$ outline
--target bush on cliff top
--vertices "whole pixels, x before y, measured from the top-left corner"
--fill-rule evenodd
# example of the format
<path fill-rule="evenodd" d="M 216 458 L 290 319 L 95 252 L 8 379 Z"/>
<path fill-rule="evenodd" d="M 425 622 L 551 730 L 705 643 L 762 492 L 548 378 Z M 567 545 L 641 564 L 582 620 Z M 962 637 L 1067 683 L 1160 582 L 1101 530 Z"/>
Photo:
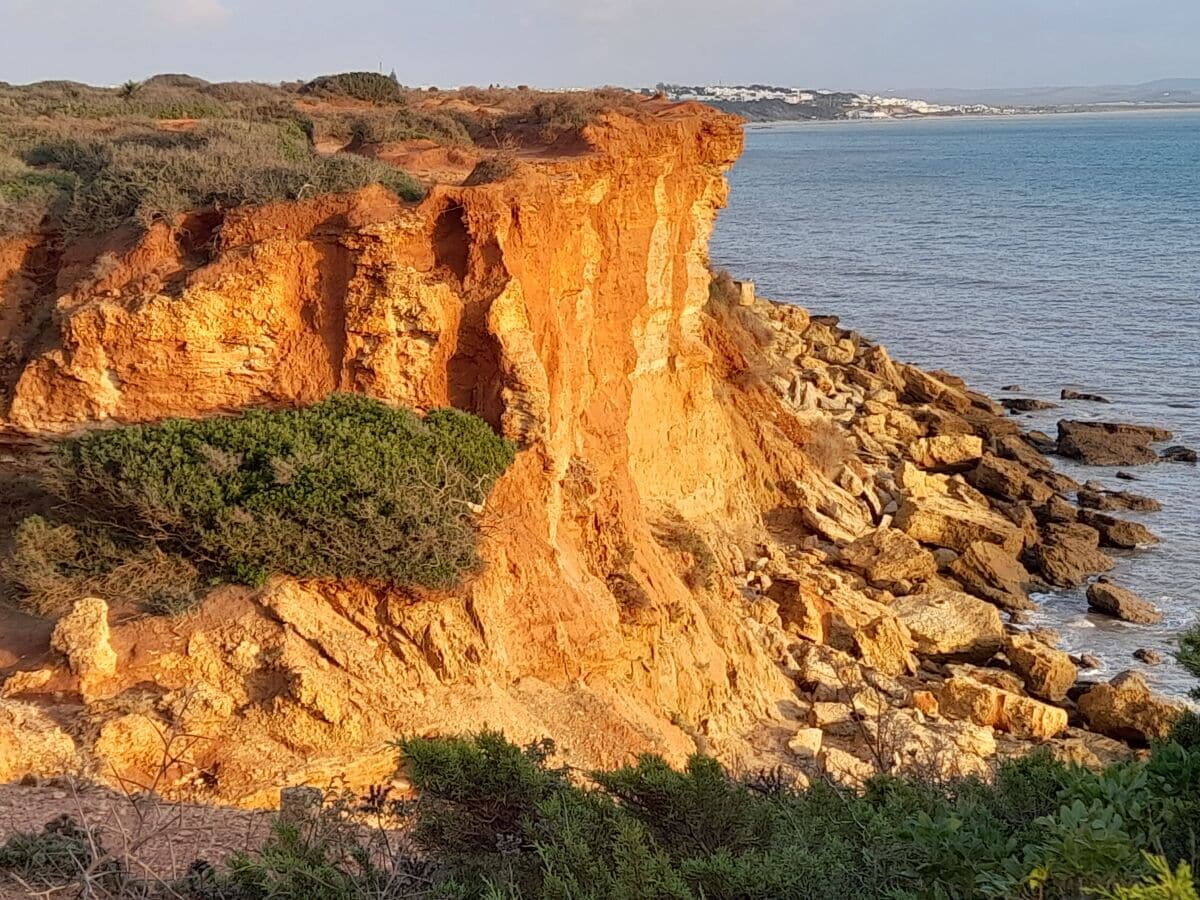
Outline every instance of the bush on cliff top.
<path fill-rule="evenodd" d="M 409 585 L 448 586 L 476 566 L 477 523 L 473 510 L 514 458 L 514 448 L 477 417 L 452 409 L 433 410 L 425 418 L 362 396 L 337 395 L 305 409 L 247 412 L 238 416 L 164 422 L 94 432 L 61 445 L 48 480 L 73 517 L 67 535 L 40 522 L 25 523 L 18 537 L 39 533 L 55 540 L 34 542 L 13 568 L 20 579 L 22 561 L 66 575 L 81 572 L 102 580 L 130 561 L 158 552 L 184 560 L 208 577 L 256 585 L 275 572 L 304 578 L 351 577 Z"/>

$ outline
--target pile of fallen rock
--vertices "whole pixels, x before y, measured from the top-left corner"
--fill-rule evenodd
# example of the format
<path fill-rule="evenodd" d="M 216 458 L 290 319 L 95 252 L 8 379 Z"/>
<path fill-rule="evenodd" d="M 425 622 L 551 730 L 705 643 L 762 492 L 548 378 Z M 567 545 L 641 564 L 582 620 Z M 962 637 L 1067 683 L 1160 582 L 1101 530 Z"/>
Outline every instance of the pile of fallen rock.
<path fill-rule="evenodd" d="M 957 377 L 894 362 L 883 348 L 799 308 L 759 300 L 754 305 L 774 334 L 767 350 L 773 388 L 813 435 L 837 423 L 856 450 L 835 466 L 809 466 L 788 490 L 799 528 L 777 530 L 775 542 L 738 556 L 733 565 L 759 626 L 796 682 L 799 728 L 788 742 L 793 753 L 815 772 L 854 782 L 876 771 L 931 770 L 940 776 L 979 773 L 993 757 L 1044 742 L 1075 760 L 1095 765 L 1166 734 L 1182 707 L 1153 694 L 1141 674 L 1126 671 L 1105 684 L 1088 683 L 1079 676 L 1095 659 L 1074 657 L 1059 649 L 1057 634 L 1028 627 L 1032 590 L 1086 586 L 1091 611 L 1137 623 L 1158 621 L 1159 613 L 1149 602 L 1100 575 L 1115 566 L 1110 550 L 1134 550 L 1159 540 L 1145 526 L 1112 513 L 1159 509 L 1153 498 L 1078 482 L 1056 470 L 1046 454 L 1055 452 L 1087 464 L 1123 466 L 1188 458 L 1182 447 L 1156 454 L 1151 445 L 1171 438 L 1160 428 L 1063 420 L 1057 441 L 1022 431 L 1009 409 L 970 389 Z"/>

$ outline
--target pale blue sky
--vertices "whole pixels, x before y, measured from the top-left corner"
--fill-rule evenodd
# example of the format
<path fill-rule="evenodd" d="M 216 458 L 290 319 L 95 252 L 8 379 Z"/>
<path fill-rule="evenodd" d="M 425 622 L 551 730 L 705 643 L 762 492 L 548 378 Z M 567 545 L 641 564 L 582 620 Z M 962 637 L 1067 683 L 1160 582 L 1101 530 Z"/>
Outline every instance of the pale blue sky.
<path fill-rule="evenodd" d="M 341 70 L 394 68 L 403 83 L 449 85 L 496 82 L 545 86 L 761 81 L 817 87 L 883 90 L 909 87 L 998 87 L 1139 82 L 1168 76 L 1200 76 L 1200 0 L 673 0 L 324 0 L 318 4 L 275 0 L 0 0 L 0 80 L 18 83 L 55 77 L 108 84 L 165 71 L 184 71 L 211 79 L 282 80 Z"/>

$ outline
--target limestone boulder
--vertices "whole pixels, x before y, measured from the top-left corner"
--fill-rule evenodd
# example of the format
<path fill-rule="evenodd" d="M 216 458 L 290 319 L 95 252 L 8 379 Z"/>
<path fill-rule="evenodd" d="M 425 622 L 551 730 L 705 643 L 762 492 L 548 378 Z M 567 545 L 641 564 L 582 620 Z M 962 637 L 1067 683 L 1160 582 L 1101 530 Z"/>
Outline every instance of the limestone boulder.
<path fill-rule="evenodd" d="M 1094 731 L 1136 745 L 1144 745 L 1153 740 L 1165 738 L 1182 712 L 1184 707 L 1153 694 L 1141 673 L 1126 671 L 1116 676 L 1108 683 L 1095 686 L 1080 697 L 1077 704 L 1080 713 Z"/>
<path fill-rule="evenodd" d="M 924 469 L 958 469 L 965 468 L 979 459 L 983 453 L 983 442 L 979 436 L 967 434 L 948 434 L 914 440 L 909 444 L 908 453 L 910 459 L 918 466 Z"/>
<path fill-rule="evenodd" d="M 1012 522 L 995 512 L 946 496 L 931 495 L 923 498 L 908 497 L 898 511 L 894 524 L 918 542 L 960 551 L 979 541 L 997 544 L 1011 554 L 1016 556 L 1024 544 L 1024 535 Z"/>
<path fill-rule="evenodd" d="M 1058 423 L 1057 453 L 1078 460 L 1088 465 L 1105 466 L 1139 465 L 1154 462 L 1158 457 L 1150 444 L 1171 439 L 1171 433 L 1165 429 L 1121 423 L 1091 422 L 1064 420 Z"/>
<path fill-rule="evenodd" d="M 1055 586 L 1070 587 L 1084 584 L 1091 575 L 1112 569 L 1116 563 L 1111 557 L 1099 550 L 1099 533 L 1094 529 L 1083 524 L 1050 522 L 1044 525 L 1042 531 L 1042 540 L 1027 552 L 1026 561 L 1032 569 L 1040 573 L 1047 582 Z"/>
<path fill-rule="evenodd" d="M 986 661 L 1003 645 L 1004 631 L 999 612 L 995 606 L 968 594 L 949 589 L 899 598 L 891 608 L 908 629 L 915 643 L 917 655 L 941 660 L 954 659 Z"/>
<path fill-rule="evenodd" d="M 80 599 L 67 615 L 57 622 L 51 637 L 51 646 L 66 657 L 71 671 L 79 678 L 81 693 L 86 701 L 92 699 L 99 686 L 116 674 L 118 658 L 112 645 L 108 617 L 108 604 L 102 599 L 93 597 Z"/>
<path fill-rule="evenodd" d="M 942 714 L 950 718 L 961 719 L 1009 733 L 1020 738 L 1051 739 L 1068 728 L 1068 714 L 1065 710 L 959 674 L 947 680 L 941 687 L 939 704 Z"/>
<path fill-rule="evenodd" d="M 841 562 L 848 567 L 860 573 L 868 582 L 878 585 L 886 585 L 904 581 L 922 581 L 936 574 L 937 568 L 933 555 L 907 534 L 894 528 L 881 528 L 862 537 L 842 549 Z"/>
<path fill-rule="evenodd" d="M 1036 606 L 1028 596 L 1028 588 L 1034 579 L 1016 556 L 1008 554 L 999 545 L 982 542 L 974 542 L 949 564 L 948 570 L 963 586 L 967 592 L 997 605 L 1006 610 L 1032 609 Z"/>
<path fill-rule="evenodd" d="M 1066 698 L 1068 690 L 1074 685 L 1078 672 L 1068 653 L 1051 647 L 1029 635 L 1013 635 L 1008 640 L 1005 651 L 1014 670 L 1023 681 L 1029 693 L 1046 700 L 1060 702 Z"/>
<path fill-rule="evenodd" d="M 1077 499 L 1081 507 L 1103 511 L 1126 510 L 1146 512 L 1155 512 L 1162 510 L 1162 504 L 1156 499 L 1128 491 L 1111 491 L 1098 487 L 1090 487 L 1091 481 L 1077 492 Z"/>
<path fill-rule="evenodd" d="M 1100 545 L 1121 549 L 1133 549 L 1158 542 L 1159 538 L 1141 523 L 1121 519 L 1093 510 L 1083 509 L 1078 512 L 1078 521 L 1096 529 L 1100 533 Z"/>
<path fill-rule="evenodd" d="M 1154 624 L 1162 621 L 1162 614 L 1155 606 L 1132 591 L 1122 587 L 1102 577 L 1088 587 L 1087 596 L 1089 607 L 1097 612 L 1137 624 Z"/>
<path fill-rule="evenodd" d="M 976 488 L 984 493 L 1009 502 L 1023 501 L 1037 504 L 1045 502 L 1055 493 L 1052 489 L 1039 481 L 1033 479 L 1020 463 L 989 455 L 982 458 L 976 466 L 967 474 L 967 480 Z"/>
<path fill-rule="evenodd" d="M 82 765 L 72 738 L 38 706 L 13 700 L 0 699 L 0 783 L 9 783 L 30 775 L 48 777 L 75 772 Z"/>

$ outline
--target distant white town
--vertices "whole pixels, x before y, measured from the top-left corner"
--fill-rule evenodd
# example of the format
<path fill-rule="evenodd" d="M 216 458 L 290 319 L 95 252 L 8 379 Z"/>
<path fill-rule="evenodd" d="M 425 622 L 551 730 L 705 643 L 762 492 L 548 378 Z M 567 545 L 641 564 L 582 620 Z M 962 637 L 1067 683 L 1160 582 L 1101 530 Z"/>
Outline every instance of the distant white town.
<path fill-rule="evenodd" d="M 691 86 L 659 84 L 656 89 L 677 100 L 693 100 L 733 108 L 740 112 L 760 113 L 763 118 L 809 118 L 880 119 L 910 117 L 1001 113 L 1009 110 L 980 104 L 964 105 L 935 104 L 919 99 L 763 85 L 723 85 Z"/>

